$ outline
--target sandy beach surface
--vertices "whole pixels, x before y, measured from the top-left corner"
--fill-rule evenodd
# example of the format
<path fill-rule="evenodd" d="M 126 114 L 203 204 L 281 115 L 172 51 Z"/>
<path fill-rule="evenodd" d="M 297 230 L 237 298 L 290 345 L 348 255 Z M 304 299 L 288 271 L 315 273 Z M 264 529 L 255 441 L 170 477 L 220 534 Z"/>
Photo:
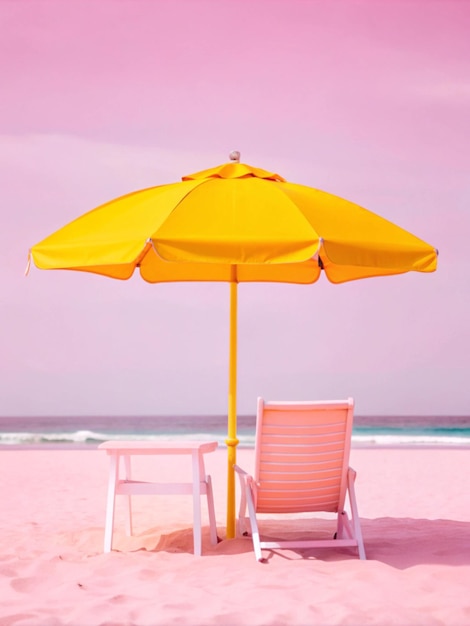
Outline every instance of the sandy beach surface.
<path fill-rule="evenodd" d="M 351 465 L 358 473 L 356 489 L 368 561 L 360 561 L 352 549 L 265 552 L 266 565 L 255 561 L 250 538 L 225 539 L 212 547 L 209 541 L 207 509 L 203 501 L 203 557 L 192 555 L 192 504 L 189 496 L 140 496 L 134 498 L 135 537 L 126 537 L 124 527 L 124 497 L 117 500 L 114 552 L 102 554 L 108 469 L 106 453 L 96 450 L 0 450 L 1 515 L 0 520 L 0 625 L 36 626 L 135 625 L 331 625 L 464 626 L 470 624 L 470 499 L 468 481 L 470 474 L 470 449 L 355 449 L 351 453 Z M 135 479 L 184 480 L 190 477 L 190 469 L 181 457 L 148 457 L 134 459 Z M 214 483 L 218 535 L 225 538 L 226 482 L 226 450 L 220 449 L 206 457 L 206 468 Z M 269 534 L 305 531 L 312 523 L 303 517 L 297 521 L 265 519 L 263 526 Z M 326 515 L 319 515 L 314 527 L 318 533 L 332 533 L 333 523 Z M 239 449 L 237 462 L 248 470 L 252 470 L 253 450 Z"/>

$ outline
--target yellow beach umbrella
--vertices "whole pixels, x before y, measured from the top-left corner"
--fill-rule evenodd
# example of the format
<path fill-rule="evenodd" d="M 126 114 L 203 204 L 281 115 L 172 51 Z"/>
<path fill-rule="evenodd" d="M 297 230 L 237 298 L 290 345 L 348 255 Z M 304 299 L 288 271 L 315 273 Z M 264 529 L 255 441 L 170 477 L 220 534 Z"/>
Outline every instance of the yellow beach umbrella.
<path fill-rule="evenodd" d="M 151 283 L 179 281 L 219 281 L 230 283 L 230 347 L 228 421 L 227 538 L 235 537 L 235 490 L 233 466 L 236 461 L 237 432 L 236 415 L 237 313 L 237 285 L 241 282 L 276 282 L 306 284 L 315 283 L 323 271 L 330 282 L 337 283 L 370 277 L 398 274 L 410 271 L 431 272 L 437 268 L 437 252 L 435 248 L 383 218 L 353 203 L 317 189 L 287 182 L 280 175 L 239 162 L 239 152 L 232 152 L 229 163 L 184 177 L 181 182 L 143 189 L 113 200 L 83 215 L 32 247 L 29 254 L 39 269 L 65 269 L 91 272 L 118 279 L 129 279 L 137 267 L 143 280 Z"/>

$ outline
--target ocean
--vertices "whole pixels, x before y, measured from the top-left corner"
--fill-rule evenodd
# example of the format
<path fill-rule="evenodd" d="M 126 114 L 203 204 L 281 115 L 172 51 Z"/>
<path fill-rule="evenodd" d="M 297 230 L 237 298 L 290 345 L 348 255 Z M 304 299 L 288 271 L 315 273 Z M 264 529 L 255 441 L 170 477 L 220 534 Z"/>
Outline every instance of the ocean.
<path fill-rule="evenodd" d="M 93 417 L 89 416 L 75 417 L 0 417 L 0 448 L 4 450 L 22 448 L 34 449 L 93 448 L 105 440 L 122 439 L 156 440 L 163 439 L 201 439 L 218 440 L 220 447 L 225 447 L 227 416 L 161 416 Z M 470 447 L 470 416 L 355 416 L 352 441 L 353 447 L 405 446 L 446 447 Z M 254 446 L 255 428 L 255 416 L 238 416 L 238 431 L 239 447 L 249 448 Z"/>

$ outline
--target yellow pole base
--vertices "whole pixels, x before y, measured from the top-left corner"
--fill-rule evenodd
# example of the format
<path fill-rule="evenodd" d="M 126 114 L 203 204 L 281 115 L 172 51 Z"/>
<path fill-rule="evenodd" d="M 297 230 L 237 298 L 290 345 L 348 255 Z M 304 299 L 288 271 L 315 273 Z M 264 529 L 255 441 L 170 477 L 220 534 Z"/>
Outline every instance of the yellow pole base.
<path fill-rule="evenodd" d="M 228 457 L 227 462 L 227 492 L 228 496 L 227 501 L 227 518 L 226 539 L 234 539 L 236 535 L 236 521 L 235 498 L 235 474 L 233 467 L 236 463 L 236 447 L 239 443 L 239 439 L 226 439 Z"/>

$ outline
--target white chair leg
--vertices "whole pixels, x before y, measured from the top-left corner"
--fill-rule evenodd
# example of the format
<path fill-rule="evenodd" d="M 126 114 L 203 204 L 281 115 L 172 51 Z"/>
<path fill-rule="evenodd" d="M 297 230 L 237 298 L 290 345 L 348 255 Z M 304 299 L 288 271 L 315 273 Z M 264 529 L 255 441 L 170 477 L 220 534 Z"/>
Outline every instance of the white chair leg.
<path fill-rule="evenodd" d="M 343 516 L 342 512 L 339 512 L 337 516 L 337 529 L 335 539 L 339 539 L 343 538 L 344 527 L 343 520 Z"/>
<path fill-rule="evenodd" d="M 251 489 L 248 484 L 246 487 L 246 497 L 250 522 L 253 545 L 254 550 L 257 561 L 262 561 L 263 559 L 261 551 L 259 531 L 256 516 L 252 494 Z"/>
<path fill-rule="evenodd" d="M 352 523 L 354 536 L 357 541 L 359 555 L 360 559 L 365 560 L 366 556 L 360 523 L 354 486 L 356 474 L 354 470 L 350 469 L 348 473 L 348 491 L 351 510 Z"/>
<path fill-rule="evenodd" d="M 343 535 L 342 533 L 343 538 L 354 539 L 355 539 L 354 533 L 353 529 L 351 525 L 351 522 L 346 511 L 341 512 Z"/>
<path fill-rule="evenodd" d="M 242 536 L 247 534 L 246 527 L 246 491 L 247 487 L 246 482 L 246 473 L 237 466 L 234 466 L 234 470 L 236 468 L 240 483 L 240 501 L 238 517 L 237 524 L 237 529 L 238 535 L 242 535 Z"/>

